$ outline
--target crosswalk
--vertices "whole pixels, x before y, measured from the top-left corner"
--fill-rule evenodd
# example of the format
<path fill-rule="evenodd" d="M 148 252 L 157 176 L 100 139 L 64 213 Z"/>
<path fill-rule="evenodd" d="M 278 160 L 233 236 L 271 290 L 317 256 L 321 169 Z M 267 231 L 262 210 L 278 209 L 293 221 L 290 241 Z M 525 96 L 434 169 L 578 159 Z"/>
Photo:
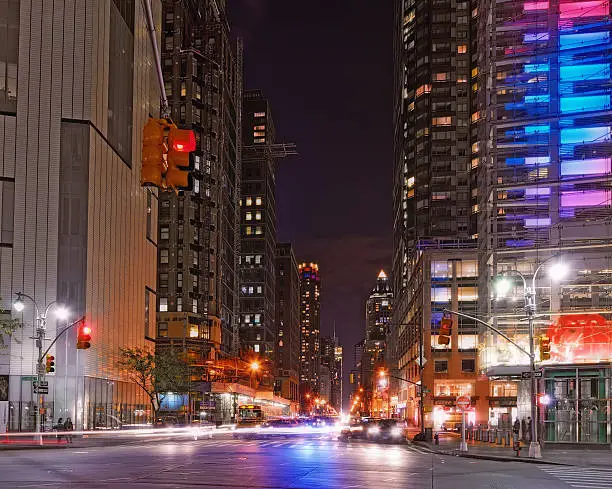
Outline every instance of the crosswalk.
<path fill-rule="evenodd" d="M 612 489 L 612 470 L 605 470 L 572 466 L 538 465 L 541 470 L 559 479 L 569 485 L 570 487 L 587 489 Z"/>
<path fill-rule="evenodd" d="M 253 447 L 266 448 L 300 449 L 327 448 L 334 449 L 338 448 L 355 449 L 363 449 L 367 450 L 374 446 L 383 448 L 394 447 L 399 447 L 412 452 L 423 454 L 429 454 L 430 452 L 418 446 L 410 444 L 406 445 L 377 445 L 366 443 L 344 443 L 333 440 L 259 440 L 239 440 L 235 439 L 227 440 L 213 438 L 201 440 L 197 442 L 208 447 L 221 448 Z"/>

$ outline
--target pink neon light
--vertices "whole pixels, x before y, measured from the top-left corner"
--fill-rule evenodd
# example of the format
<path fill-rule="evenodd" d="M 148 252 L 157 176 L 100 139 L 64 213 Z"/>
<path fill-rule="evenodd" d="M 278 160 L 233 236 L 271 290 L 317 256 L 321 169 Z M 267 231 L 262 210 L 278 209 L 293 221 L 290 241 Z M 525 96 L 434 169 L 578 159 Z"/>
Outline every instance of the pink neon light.
<path fill-rule="evenodd" d="M 610 173 L 612 170 L 612 162 L 611 158 L 598 158 L 594 159 L 575 160 L 561 161 L 561 174 L 564 176 L 578 175 L 601 174 Z"/>
<path fill-rule="evenodd" d="M 602 190 L 597 190 L 595 191 L 570 191 L 562 192 L 561 199 L 561 207 L 580 207 L 603 206 L 610 206 L 611 201 L 612 191 Z"/>
<path fill-rule="evenodd" d="M 609 4 L 608 0 L 590 0 L 586 1 L 565 3 L 560 4 L 560 19 L 569 19 L 600 16 L 605 16 L 609 15 Z"/>
<path fill-rule="evenodd" d="M 547 1 L 537 1 L 535 2 L 528 2 L 524 3 L 524 11 L 540 10 L 544 10 L 549 8 L 549 2 Z"/>

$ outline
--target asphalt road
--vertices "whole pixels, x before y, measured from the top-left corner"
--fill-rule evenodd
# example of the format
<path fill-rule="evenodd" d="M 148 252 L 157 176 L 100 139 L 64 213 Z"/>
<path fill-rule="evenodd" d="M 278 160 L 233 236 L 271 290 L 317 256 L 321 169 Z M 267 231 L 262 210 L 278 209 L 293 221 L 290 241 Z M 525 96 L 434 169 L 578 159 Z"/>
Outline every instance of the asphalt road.
<path fill-rule="evenodd" d="M 139 442 L 117 446 L 75 446 L 65 449 L 0 451 L 0 488 L 150 488 L 154 489 L 177 488 L 266 488 L 310 488 L 457 489 L 535 489 L 580 488 L 601 489 L 612 488 L 612 471 L 560 466 L 478 460 L 429 454 L 417 446 L 398 446 L 310 439 L 300 437 L 259 440 L 236 440 L 227 437 L 194 441 L 190 440 Z"/>

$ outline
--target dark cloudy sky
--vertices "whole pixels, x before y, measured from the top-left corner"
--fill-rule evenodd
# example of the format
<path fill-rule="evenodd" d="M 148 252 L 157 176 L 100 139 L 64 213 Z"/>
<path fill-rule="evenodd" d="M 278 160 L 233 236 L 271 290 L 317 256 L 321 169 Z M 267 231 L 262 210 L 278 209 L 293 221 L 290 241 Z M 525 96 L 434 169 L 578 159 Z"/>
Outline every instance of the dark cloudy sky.
<path fill-rule="evenodd" d="M 335 320 L 338 334 L 345 349 L 345 365 L 350 368 L 353 345 L 363 337 L 365 326 L 364 302 L 381 267 L 389 270 L 391 261 L 392 227 L 392 43 L 393 0 L 228 0 L 233 33 L 245 39 L 245 88 L 261 88 L 270 101 L 277 132 L 277 141 L 296 142 L 300 155 L 281 160 L 277 180 L 278 228 L 280 240 L 293 242 L 299 260 L 317 261 L 320 265 L 322 285 L 321 329 L 323 334 L 330 334 Z"/>

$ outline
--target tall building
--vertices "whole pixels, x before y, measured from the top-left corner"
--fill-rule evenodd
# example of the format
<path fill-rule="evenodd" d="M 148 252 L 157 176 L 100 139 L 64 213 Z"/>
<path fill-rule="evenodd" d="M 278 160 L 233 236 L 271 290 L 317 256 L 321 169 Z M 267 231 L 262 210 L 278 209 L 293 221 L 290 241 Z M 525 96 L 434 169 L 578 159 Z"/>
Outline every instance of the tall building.
<path fill-rule="evenodd" d="M 299 402 L 300 339 L 300 280 L 297 262 L 291 243 L 278 243 L 276 247 L 276 293 L 275 308 L 276 318 L 275 322 L 276 328 L 275 364 L 276 371 L 275 380 L 277 386 L 276 390 L 284 398 Z"/>
<path fill-rule="evenodd" d="M 273 151 L 275 143 L 275 130 L 269 103 L 260 90 L 245 91 L 243 105 L 243 152 L 241 212 L 240 299 L 240 340 L 242 348 L 247 348 L 270 359 L 274 359 L 274 347 L 276 342 L 275 311 L 275 276 L 276 232 L 276 186 L 275 182 L 276 162 Z"/>
<path fill-rule="evenodd" d="M 376 367 L 386 367 L 387 336 L 390 332 L 390 325 L 393 308 L 393 295 L 390 280 L 382 269 L 377 278 L 376 284 L 366 302 L 366 324 L 364 350 L 362 360 L 362 372 L 361 381 L 367 396 L 373 396 L 378 390 L 376 371 Z"/>
<path fill-rule="evenodd" d="M 168 192 L 160 193 L 158 247 L 158 346 L 176 344 L 187 349 L 195 362 L 215 357 L 217 351 L 228 352 L 237 346 L 238 290 L 237 261 L 239 246 L 240 140 L 241 130 L 240 117 L 242 83 L 240 50 L 230 40 L 225 3 L 212 0 L 193 2 L 163 0 L 162 45 L 162 64 L 167 94 L 173 120 L 181 127 L 194 129 L 198 149 L 192 153 L 192 190 L 177 193 Z"/>
<path fill-rule="evenodd" d="M 343 397 L 344 392 L 343 387 L 344 378 L 343 371 L 343 347 L 339 343 L 336 337 L 334 352 L 335 374 L 332 380 L 330 403 L 338 412 L 342 412 L 344 406 Z"/>
<path fill-rule="evenodd" d="M 300 345 L 300 392 L 304 395 L 310 392 L 319 393 L 320 344 L 320 295 L 321 283 L 318 264 L 314 263 L 303 263 L 299 265 L 300 283 Z"/>
<path fill-rule="evenodd" d="M 549 2 L 519 1 L 511 2 L 482 1 L 478 9 L 479 72 L 472 82 L 488 89 L 481 91 L 475 116 L 478 120 L 480 141 L 473 165 L 479 165 L 479 292 L 482 318 L 493 322 L 522 347 L 529 349 L 528 325 L 523 298 L 526 291 L 518 273 L 524 274 L 528 287 L 537 270 L 534 290 L 536 305 L 535 336 L 545 335 L 551 340 L 551 358 L 539 364 L 544 368 L 543 380 L 538 381 L 538 390 L 547 394 L 555 401 L 541 410 L 542 437 L 547 441 L 610 443 L 610 433 L 602 427 L 610 423 L 610 412 L 600 409 L 604 402 L 604 378 L 610 376 L 612 341 L 604 332 L 612 317 L 612 194 L 610 189 L 612 142 L 610 50 L 611 22 L 609 1 L 553 0 Z M 504 413 L 529 416 L 529 382 L 520 382 L 520 373 L 528 369 L 528 357 L 489 331 L 482 334 L 481 367 L 495 380 L 494 386 L 510 385 L 512 404 Z M 514 280 L 507 296 L 497 296 L 492 283 L 503 273 Z M 565 280 L 548 274 L 552 266 L 561 262 L 571 269 Z"/>
<path fill-rule="evenodd" d="M 458 299 L 455 304 L 450 284 L 440 283 L 441 292 L 432 271 L 440 263 L 442 267 L 457 261 L 473 262 L 477 235 L 478 190 L 477 181 L 477 132 L 471 127 L 477 102 L 477 57 L 475 29 L 479 13 L 474 2 L 464 1 L 415 2 L 410 0 L 396 0 L 394 40 L 395 75 L 394 96 L 394 180 L 393 199 L 394 223 L 393 286 L 395 301 L 387 356 L 392 374 L 421 384 L 434 394 L 425 397 L 423 406 L 411 383 L 391 381 L 392 399 L 398 399 L 390 408 L 419 424 L 423 413 L 425 426 L 439 426 L 447 415 L 459 412 L 453 396 L 467 388 L 473 380 L 465 381 L 462 368 L 454 367 L 436 372 L 435 365 L 456 365 L 466 361 L 466 368 L 470 368 L 475 352 L 463 348 L 463 335 L 454 341 L 449 352 L 431 348 L 431 338 L 437 336 L 442 310 L 454 304 L 461 311 L 471 309 L 477 298 L 474 293 L 455 291 Z M 466 324 L 462 333 L 473 339 L 477 324 Z"/>
<path fill-rule="evenodd" d="M 62 7 L 37 0 L 7 0 L 0 9 L 0 149 L 0 290 L 2 317 L 9 317 L 16 292 L 22 292 L 34 298 L 41 313 L 55 301 L 69 308 L 71 322 L 83 316 L 92 329 L 91 349 L 76 351 L 76 327 L 66 331 L 49 351 L 56 358 L 56 371 L 46 375 L 50 394 L 45 395 L 43 423 L 49 428 L 60 417 L 71 417 L 77 429 L 92 429 L 146 421 L 151 408 L 144 394 L 118 367 L 121 347 L 152 348 L 155 337 L 157 193 L 140 187 L 141 133 L 149 115 L 159 116 L 159 91 L 142 2 L 119 0 L 104 2 L 66 2 Z M 12 315 L 24 324 L 10 340 L 8 355 L 0 355 L 0 378 L 3 385 L 8 384 L 8 395 L 0 400 L 0 411 L 10 402 L 8 429 L 34 430 L 35 423 L 32 381 L 36 374 L 37 349 L 31 337 L 36 318 L 34 303 L 26 298 L 24 312 Z M 54 306 L 49 307 L 45 336 L 51 341 L 67 323 L 55 320 Z M 161 1 L 152 1 L 154 22 L 159 25 L 161 17 Z"/>

